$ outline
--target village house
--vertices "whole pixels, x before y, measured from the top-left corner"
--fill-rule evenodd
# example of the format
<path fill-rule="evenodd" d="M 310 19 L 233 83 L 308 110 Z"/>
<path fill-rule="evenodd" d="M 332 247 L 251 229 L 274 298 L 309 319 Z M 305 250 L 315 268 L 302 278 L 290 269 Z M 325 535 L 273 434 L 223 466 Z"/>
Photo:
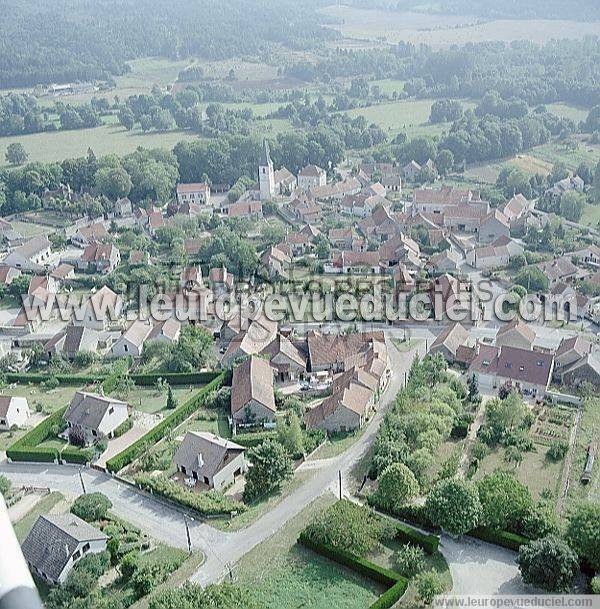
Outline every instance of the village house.
<path fill-rule="evenodd" d="M 287 278 L 291 263 L 291 259 L 289 255 L 277 246 L 271 246 L 265 251 L 261 257 L 261 264 L 266 270 L 267 274 L 270 279 L 283 278 Z"/>
<path fill-rule="evenodd" d="M 392 214 L 386 205 L 377 205 L 373 210 L 370 216 L 360 221 L 358 226 L 363 235 L 370 238 L 375 237 L 381 241 L 385 241 L 401 231 L 397 220 Z"/>
<path fill-rule="evenodd" d="M 75 278 L 75 267 L 69 264 L 65 263 L 61 263 L 50 273 L 50 277 L 52 277 L 59 285 L 66 281 Z"/>
<path fill-rule="evenodd" d="M 233 218 L 251 218 L 258 219 L 262 218 L 263 213 L 261 200 L 244 199 L 230 204 L 223 209 L 223 213 L 228 217 Z"/>
<path fill-rule="evenodd" d="M 120 218 L 127 218 L 133 215 L 133 206 L 131 201 L 128 197 L 124 197 L 117 200 L 114 205 L 114 211 L 115 217 Z"/>
<path fill-rule="evenodd" d="M 350 381 L 346 386 L 340 389 L 315 407 L 308 410 L 303 417 L 308 429 L 316 428 L 325 430 L 329 433 L 344 433 L 360 429 L 365 422 L 373 405 L 374 393 L 366 387 Z"/>
<path fill-rule="evenodd" d="M 512 321 L 501 326 L 496 333 L 495 345 L 498 347 L 511 347 L 528 350 L 532 350 L 536 337 L 536 333 L 522 320 L 517 316 Z"/>
<path fill-rule="evenodd" d="M 130 355 L 136 358 L 141 357 L 145 343 L 153 330 L 153 327 L 150 321 L 136 320 L 129 327 L 114 344 L 110 351 L 110 356 L 114 358 L 120 358 Z"/>
<path fill-rule="evenodd" d="M 563 179 L 557 182 L 551 187 L 545 191 L 543 196 L 545 200 L 553 202 L 559 201 L 566 192 L 572 191 L 580 193 L 584 192 L 585 184 L 582 178 L 578 176 L 572 176 Z"/>
<path fill-rule="evenodd" d="M 234 320 L 224 323 L 221 329 L 221 336 L 222 340 L 229 341 L 227 348 L 221 359 L 221 365 L 226 366 L 238 359 L 248 356 L 258 354 L 264 349 L 273 341 L 277 334 L 277 322 L 272 321 L 264 316 L 251 321 L 247 328 L 241 328 L 241 323 L 239 320 L 239 315 L 236 315 Z M 237 328 L 237 332 L 230 340 L 229 337 Z"/>
<path fill-rule="evenodd" d="M 0 266 L 4 266 L 13 267 L 22 271 L 39 272 L 44 270 L 44 266 L 48 264 L 51 252 L 51 244 L 46 235 L 38 235 L 13 250 L 0 262 Z"/>
<path fill-rule="evenodd" d="M 392 277 L 394 289 L 394 293 L 397 295 L 401 293 L 408 293 L 413 291 L 416 286 L 415 280 L 409 272 L 407 267 L 402 263 L 398 263 L 392 270 Z"/>
<path fill-rule="evenodd" d="M 80 270 L 89 271 L 100 274 L 110 274 L 120 263 L 121 259 L 120 250 L 111 244 L 93 244 L 86 247 L 81 258 L 79 259 L 78 264 Z"/>
<path fill-rule="evenodd" d="M 255 356 L 251 356 L 234 369 L 231 394 L 231 415 L 236 424 L 255 424 L 274 423 L 276 410 L 273 386 L 273 371 L 269 363 L 265 360 Z"/>
<path fill-rule="evenodd" d="M 148 251 L 134 250 L 130 250 L 129 256 L 128 263 L 130 267 L 135 267 L 146 266 L 150 265 L 150 256 Z"/>
<path fill-rule="evenodd" d="M 453 232 L 477 233 L 480 229 L 482 221 L 485 215 L 485 210 L 482 206 L 468 205 L 449 205 L 443 210 L 442 226 L 447 230 Z"/>
<path fill-rule="evenodd" d="M 444 186 L 439 189 L 429 188 L 419 188 L 414 191 L 411 212 L 413 215 L 417 213 L 430 214 L 436 215 L 445 213 L 446 210 L 451 207 L 472 205 L 483 210 L 485 214 L 489 213 L 489 203 L 481 200 L 479 192 L 468 189 L 459 189 L 448 186 Z"/>
<path fill-rule="evenodd" d="M 64 583 L 76 563 L 84 556 L 105 552 L 107 548 L 108 536 L 98 529 L 73 514 L 45 514 L 39 516 L 23 543 L 21 548 L 26 561 L 31 572 L 50 585 L 55 585 Z"/>
<path fill-rule="evenodd" d="M 104 331 L 109 329 L 111 323 L 119 319 L 123 308 L 123 302 L 122 298 L 105 285 L 83 303 L 80 309 L 73 311 L 73 315 L 72 324 L 78 326 L 84 326 L 93 330 Z"/>
<path fill-rule="evenodd" d="M 539 399 L 543 399 L 550 383 L 554 368 L 554 358 L 552 354 L 506 346 L 501 347 L 479 344 L 474 358 L 469 368 L 469 375 L 475 374 L 478 381 L 480 390 L 484 393 L 496 393 L 501 386 L 508 382 L 514 387 L 522 392 L 524 396 Z"/>
<path fill-rule="evenodd" d="M 303 193 L 295 198 L 285 206 L 286 210 L 297 220 L 303 223 L 310 224 L 314 224 L 320 221 L 322 213 L 321 207 L 317 204 L 312 196 L 308 193 Z"/>
<path fill-rule="evenodd" d="M 324 265 L 324 272 L 329 273 L 354 274 L 380 274 L 382 270 L 379 252 L 375 251 L 343 251 L 335 254 L 331 264 Z"/>
<path fill-rule="evenodd" d="M 151 210 L 148 214 L 147 228 L 150 235 L 153 239 L 156 235 L 157 230 L 165 226 L 164 218 L 162 212 L 157 210 Z"/>
<path fill-rule="evenodd" d="M 202 281 L 202 273 L 200 265 L 195 265 L 191 266 L 184 266 L 180 274 L 180 278 L 179 285 L 181 289 L 186 290 L 190 290 L 197 286 L 201 286 L 203 282 Z"/>
<path fill-rule="evenodd" d="M 530 202 L 520 193 L 513 197 L 502 206 L 501 205 L 500 210 L 508 220 L 510 225 L 511 231 L 513 231 L 523 226 L 524 220 L 530 215 L 533 208 L 533 202 Z"/>
<path fill-rule="evenodd" d="M 402 174 L 405 180 L 409 182 L 414 182 L 418 179 L 420 175 L 422 170 L 421 165 L 414 160 L 412 160 L 402 168 Z"/>
<path fill-rule="evenodd" d="M 305 190 L 326 185 L 327 181 L 327 175 L 325 170 L 315 165 L 308 165 L 299 171 L 297 178 L 298 188 Z"/>
<path fill-rule="evenodd" d="M 307 191 L 314 199 L 325 202 L 330 202 L 341 201 L 344 197 L 357 194 L 361 191 L 362 185 L 358 179 L 353 177 L 349 177 L 339 182 L 334 182 L 320 186 L 313 186 Z"/>
<path fill-rule="evenodd" d="M 65 329 L 60 331 L 43 346 L 43 352 L 48 361 L 57 355 L 61 355 L 69 361 L 73 361 L 78 354 L 87 352 L 92 353 L 97 353 L 100 341 L 99 333 L 95 330 L 80 326 L 69 325 Z"/>
<path fill-rule="evenodd" d="M 7 287 L 11 285 L 14 279 L 18 278 L 22 274 L 20 270 L 13 267 L 5 266 L 0 266 L 0 286 L 4 286 Z"/>
<path fill-rule="evenodd" d="M 556 378 L 562 380 L 565 371 L 575 364 L 579 362 L 592 352 L 593 348 L 592 343 L 581 336 L 578 335 L 573 337 L 563 338 L 555 354 L 555 368 L 554 373 Z"/>
<path fill-rule="evenodd" d="M 510 237 L 510 224 L 508 219 L 499 209 L 494 209 L 481 220 L 478 232 L 478 238 L 480 242 L 486 243 L 490 243 L 496 240 L 500 237 Z"/>
<path fill-rule="evenodd" d="M 0 217 L 0 244 L 6 245 L 10 250 L 23 244 L 24 240 L 23 236 L 18 232 L 16 231 L 11 223 Z"/>
<path fill-rule="evenodd" d="M 260 352 L 260 355 L 267 357 L 269 362 L 275 373 L 275 381 L 279 383 L 285 383 L 297 381 L 306 373 L 306 368 L 307 364 L 305 358 L 291 341 L 284 335 L 278 333 L 276 337 Z"/>
<path fill-rule="evenodd" d="M 171 317 L 166 320 L 155 324 L 152 329 L 146 340 L 149 343 L 154 341 L 167 343 L 169 344 L 173 344 L 177 343 L 181 334 L 181 322 L 174 318 Z"/>
<path fill-rule="evenodd" d="M 469 332 L 459 322 L 446 327 L 435 339 L 430 348 L 429 354 L 441 353 L 448 362 L 452 364 L 457 360 L 457 355 L 459 348 L 468 344 L 469 340 Z"/>
<path fill-rule="evenodd" d="M 565 256 L 537 264 L 537 267 L 541 269 L 544 274 L 548 277 L 550 286 L 560 282 L 570 283 L 576 277 L 579 271 L 578 267 L 574 265 L 570 258 Z"/>
<path fill-rule="evenodd" d="M 596 350 L 587 354 L 581 359 L 562 371 L 561 376 L 563 383 L 569 386 L 577 387 L 585 383 L 590 385 L 594 389 L 596 393 L 600 390 L 600 351 Z"/>
<path fill-rule="evenodd" d="M 23 427 L 31 414 L 28 404 L 27 399 L 23 397 L 5 396 L 0 395 L 0 431 L 8 431 L 16 427 Z"/>
<path fill-rule="evenodd" d="M 235 482 L 235 480 L 246 472 L 247 468 L 244 456 L 245 448 L 231 441 L 206 432 L 188 431 L 173 457 L 173 462 L 179 472 L 205 485 L 208 489 L 221 491 Z"/>
<path fill-rule="evenodd" d="M 82 391 L 77 391 L 63 417 L 67 425 L 67 429 L 61 434 L 68 438 L 70 442 L 76 437 L 86 445 L 92 444 L 104 437 L 111 438 L 116 429 L 126 421 L 129 415 L 127 403 L 121 401 L 111 397 L 107 397 Z"/>
<path fill-rule="evenodd" d="M 210 205 L 211 193 L 210 186 L 205 182 L 200 183 L 181 183 L 177 185 L 176 191 L 177 201 L 180 206 L 191 203 L 202 207 Z"/>
<path fill-rule="evenodd" d="M 486 246 L 484 247 L 477 247 L 469 250 L 466 255 L 466 260 L 469 265 L 476 269 L 481 270 L 500 268 L 505 268 L 510 263 L 510 254 L 507 246 Z"/>
<path fill-rule="evenodd" d="M 457 272 L 460 266 L 461 258 L 458 253 L 451 249 L 447 249 L 442 252 L 431 257 L 425 266 L 437 273 L 453 272 Z"/>
<path fill-rule="evenodd" d="M 78 247 L 86 249 L 89 245 L 103 243 L 109 238 L 109 234 L 104 225 L 105 224 L 99 222 L 78 229 L 71 238 L 71 242 Z"/>
<path fill-rule="evenodd" d="M 329 230 L 328 235 L 328 239 L 332 247 L 344 250 L 350 250 L 351 248 L 354 235 L 352 228 L 334 228 Z"/>
<path fill-rule="evenodd" d="M 234 283 L 234 276 L 229 272 L 225 266 L 221 267 L 211 268 L 208 275 L 208 283 L 209 287 L 215 296 L 217 297 L 232 291 Z"/>
<path fill-rule="evenodd" d="M 579 263 L 595 267 L 600 266 L 600 246 L 593 244 L 580 250 L 571 253 L 570 255 L 578 259 Z"/>

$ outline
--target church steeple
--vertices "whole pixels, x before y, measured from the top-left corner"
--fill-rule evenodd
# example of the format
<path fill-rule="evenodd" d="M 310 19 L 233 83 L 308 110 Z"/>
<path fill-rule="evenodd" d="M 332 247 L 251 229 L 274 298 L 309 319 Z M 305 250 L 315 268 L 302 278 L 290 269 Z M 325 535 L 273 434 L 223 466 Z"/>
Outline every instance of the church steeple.
<path fill-rule="evenodd" d="M 275 194 L 275 180 L 273 163 L 270 157 L 270 152 L 268 143 L 265 138 L 263 142 L 263 149 L 261 154 L 261 158 L 259 166 L 259 176 L 260 198 L 262 200 L 271 200 Z"/>

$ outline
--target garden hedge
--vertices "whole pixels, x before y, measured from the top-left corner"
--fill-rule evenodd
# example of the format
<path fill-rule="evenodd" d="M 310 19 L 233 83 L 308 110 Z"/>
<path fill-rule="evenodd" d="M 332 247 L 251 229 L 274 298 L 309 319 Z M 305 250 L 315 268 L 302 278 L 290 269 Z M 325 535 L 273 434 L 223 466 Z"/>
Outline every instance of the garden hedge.
<path fill-rule="evenodd" d="M 362 575 L 386 586 L 390 586 L 388 590 L 373 603 L 369 609 L 389 609 L 402 597 L 408 586 L 408 580 L 395 572 L 384 568 L 356 555 L 326 544 L 322 544 L 311 539 L 303 532 L 298 539 L 298 543 L 311 550 Z"/>
<path fill-rule="evenodd" d="M 486 527 L 480 527 L 468 533 L 468 535 L 499 546 L 516 551 L 518 551 L 521 546 L 531 541 L 531 540 L 521 535 L 506 531 L 497 530 Z"/>
<path fill-rule="evenodd" d="M 203 403 L 208 395 L 222 386 L 225 376 L 223 372 L 217 376 L 209 383 L 201 389 L 191 398 L 177 408 L 168 416 L 156 426 L 143 436 L 124 450 L 107 461 L 106 465 L 107 471 L 115 473 L 119 471 L 139 457 L 151 446 L 155 444 L 181 423 L 195 412 Z"/>
<path fill-rule="evenodd" d="M 403 542 L 412 544 L 420 547 L 429 554 L 433 554 L 438 551 L 439 541 L 439 537 L 436 535 L 422 533 L 407 525 L 401 523 L 397 525 L 397 539 Z"/>
<path fill-rule="evenodd" d="M 16 462 L 34 462 L 51 463 L 60 458 L 67 463 L 85 464 L 93 458 L 93 451 L 80 449 L 67 446 L 61 452 L 54 448 L 42 448 L 38 446 L 52 435 L 52 428 L 56 425 L 60 425 L 63 416 L 67 409 L 66 405 L 49 416 L 13 444 L 7 451 L 7 457 Z"/>
<path fill-rule="evenodd" d="M 155 373 L 139 374 L 131 374 L 130 377 L 137 386 L 153 386 L 160 377 L 172 385 L 201 384 L 209 383 L 217 377 L 220 373 L 214 372 L 182 373 L 160 372 Z M 53 376 L 58 380 L 60 385 L 84 385 L 98 383 L 104 383 L 116 375 L 94 375 L 61 374 Z M 47 374 L 31 373 L 6 373 L 5 376 L 8 383 L 27 384 L 38 384 L 48 380 L 51 376 Z"/>

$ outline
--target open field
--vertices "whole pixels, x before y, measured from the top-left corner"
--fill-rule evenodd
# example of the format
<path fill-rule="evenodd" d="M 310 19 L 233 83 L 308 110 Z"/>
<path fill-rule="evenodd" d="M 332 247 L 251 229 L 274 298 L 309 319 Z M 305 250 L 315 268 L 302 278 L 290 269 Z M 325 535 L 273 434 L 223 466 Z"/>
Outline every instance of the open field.
<path fill-rule="evenodd" d="M 589 109 L 563 103 L 555 103 L 551 104 L 547 104 L 546 107 L 548 111 L 562 118 L 567 118 L 577 122 L 577 123 L 586 119 L 589 112 Z"/>
<path fill-rule="evenodd" d="M 379 86 L 380 90 L 385 94 L 392 95 L 394 92 L 403 93 L 405 81 L 401 80 L 387 79 L 382 80 L 378 80 L 370 81 L 370 86 Z"/>
<path fill-rule="evenodd" d="M 177 130 L 166 132 L 151 132 L 145 133 L 138 129 L 129 131 L 118 125 L 106 125 L 90 129 L 50 132 L 26 135 L 15 137 L 0 137 L 0 163 L 5 163 L 5 154 L 7 146 L 14 142 L 22 143 L 29 156 L 30 161 L 50 162 L 61 161 L 66 158 L 84 156 L 90 147 L 98 157 L 113 153 L 125 154 L 135 151 L 138 147 L 149 148 L 172 148 L 180 141 L 188 141 L 197 140 L 198 136 L 190 132 Z"/>
<path fill-rule="evenodd" d="M 580 223 L 597 229 L 600 225 L 600 205 L 597 204 L 595 205 L 586 204 L 584 210 Z"/>
<path fill-rule="evenodd" d="M 338 19 L 340 23 L 330 26 L 341 32 L 343 36 L 353 39 L 380 40 L 389 43 L 404 41 L 416 44 L 426 44 L 436 47 L 442 47 L 458 44 L 497 41 L 529 40 L 540 43 L 556 38 L 582 38 L 600 33 L 600 23 L 581 23 L 564 20 L 498 20 L 484 21 L 475 17 L 432 14 L 355 8 L 346 6 L 334 5 L 322 9 L 322 13 Z"/>
<path fill-rule="evenodd" d="M 393 132 L 406 131 L 408 135 L 440 135 L 449 125 L 444 123 L 432 125 L 428 123 L 431 107 L 434 100 L 404 100 L 354 109 L 345 112 L 351 117 L 364 116 L 369 123 L 376 123 L 385 131 Z M 475 107 L 472 102 L 462 102 L 465 109 Z"/>
<path fill-rule="evenodd" d="M 559 491 L 564 461 L 554 462 L 546 457 L 547 446 L 535 442 L 535 450 L 531 452 L 523 452 L 524 459 L 516 468 L 512 465 L 505 462 L 503 457 L 504 451 L 500 448 L 495 448 L 481 461 L 478 469 L 474 476 L 474 480 L 479 480 L 486 474 L 492 473 L 498 469 L 512 472 L 518 480 L 528 486 L 534 499 L 538 499 L 542 491 L 549 490 L 555 499 Z"/>
<path fill-rule="evenodd" d="M 285 609 L 302 607 L 304 609 L 328 609 L 332 607 L 343 609 L 361 609 L 370 605 L 383 591 L 378 586 L 310 551 L 297 545 L 296 541 L 300 533 L 311 521 L 316 514 L 330 506 L 336 500 L 329 494 L 318 499 L 282 528 L 272 537 L 260 544 L 240 560 L 233 570 L 238 583 L 254 590 L 260 603 L 268 609 Z"/>
<path fill-rule="evenodd" d="M 587 485 L 581 484 L 580 479 L 586 463 L 588 446 L 593 442 L 597 442 L 600 437 L 600 399 L 596 398 L 586 401 L 576 440 L 567 496 L 567 505 L 575 504 L 579 500 L 588 499 L 596 502 L 600 501 L 600 470 L 597 456 L 593 472 L 592 481 Z"/>

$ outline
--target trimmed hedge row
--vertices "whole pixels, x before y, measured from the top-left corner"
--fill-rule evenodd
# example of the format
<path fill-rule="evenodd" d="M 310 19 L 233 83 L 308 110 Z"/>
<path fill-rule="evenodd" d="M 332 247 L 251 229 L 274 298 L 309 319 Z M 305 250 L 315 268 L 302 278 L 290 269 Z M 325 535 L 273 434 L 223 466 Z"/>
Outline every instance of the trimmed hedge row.
<path fill-rule="evenodd" d="M 298 543 L 307 548 L 364 576 L 390 588 L 371 605 L 369 609 L 389 609 L 402 597 L 408 586 L 408 580 L 400 575 L 353 554 L 326 544 L 322 544 L 311 539 L 303 532 L 298 539 Z"/>
<path fill-rule="evenodd" d="M 238 444 L 247 448 L 253 448 L 258 446 L 266 440 L 270 439 L 277 438 L 277 433 L 274 429 L 269 431 L 264 431 L 245 433 L 238 434 L 232 439 Z"/>
<path fill-rule="evenodd" d="M 520 546 L 530 542 L 531 540 L 521 535 L 506 531 L 497 530 L 486 527 L 480 527 L 468 533 L 469 536 L 480 539 L 487 542 L 519 552 Z"/>
<path fill-rule="evenodd" d="M 155 444 L 196 411 L 203 403 L 208 395 L 212 392 L 220 388 L 224 381 L 225 375 L 222 373 L 217 376 L 208 384 L 197 392 L 194 396 L 177 408 L 168 416 L 155 427 L 124 450 L 107 461 L 106 465 L 107 471 L 115 473 L 119 471 L 143 454 L 148 447 Z"/>
<path fill-rule="evenodd" d="M 233 512 L 242 513 L 247 509 L 245 505 L 214 490 L 199 494 L 181 486 L 171 480 L 165 475 L 154 477 L 147 475 L 136 476 L 135 482 L 143 488 L 174 502 L 192 509 L 202 516 L 216 516 L 227 515 Z"/>
<path fill-rule="evenodd" d="M 429 554 L 433 554 L 438 551 L 439 543 L 439 537 L 436 535 L 422 533 L 407 525 L 401 523 L 397 525 L 397 533 L 396 537 L 402 542 L 414 544 L 420 547 Z"/>
<path fill-rule="evenodd" d="M 201 384 L 209 383 L 216 378 L 220 374 L 216 372 L 179 373 L 162 372 L 141 374 L 131 374 L 130 377 L 137 386 L 151 386 L 155 384 L 160 377 L 172 385 Z M 61 385 L 82 385 L 98 383 L 103 383 L 116 375 L 59 375 L 54 376 Z M 36 373 L 6 373 L 5 376 L 9 383 L 26 384 L 38 384 L 48 380 L 51 375 Z"/>
<path fill-rule="evenodd" d="M 66 405 L 49 416 L 14 443 L 7 451 L 7 457 L 16 462 L 34 462 L 51 463 L 60 458 L 69 463 L 84 464 L 90 461 L 93 455 L 92 451 L 81 450 L 67 446 L 60 452 L 54 448 L 39 447 L 39 445 L 52 435 L 52 428 L 56 425 L 60 425 L 63 416 L 67 409 Z"/>

